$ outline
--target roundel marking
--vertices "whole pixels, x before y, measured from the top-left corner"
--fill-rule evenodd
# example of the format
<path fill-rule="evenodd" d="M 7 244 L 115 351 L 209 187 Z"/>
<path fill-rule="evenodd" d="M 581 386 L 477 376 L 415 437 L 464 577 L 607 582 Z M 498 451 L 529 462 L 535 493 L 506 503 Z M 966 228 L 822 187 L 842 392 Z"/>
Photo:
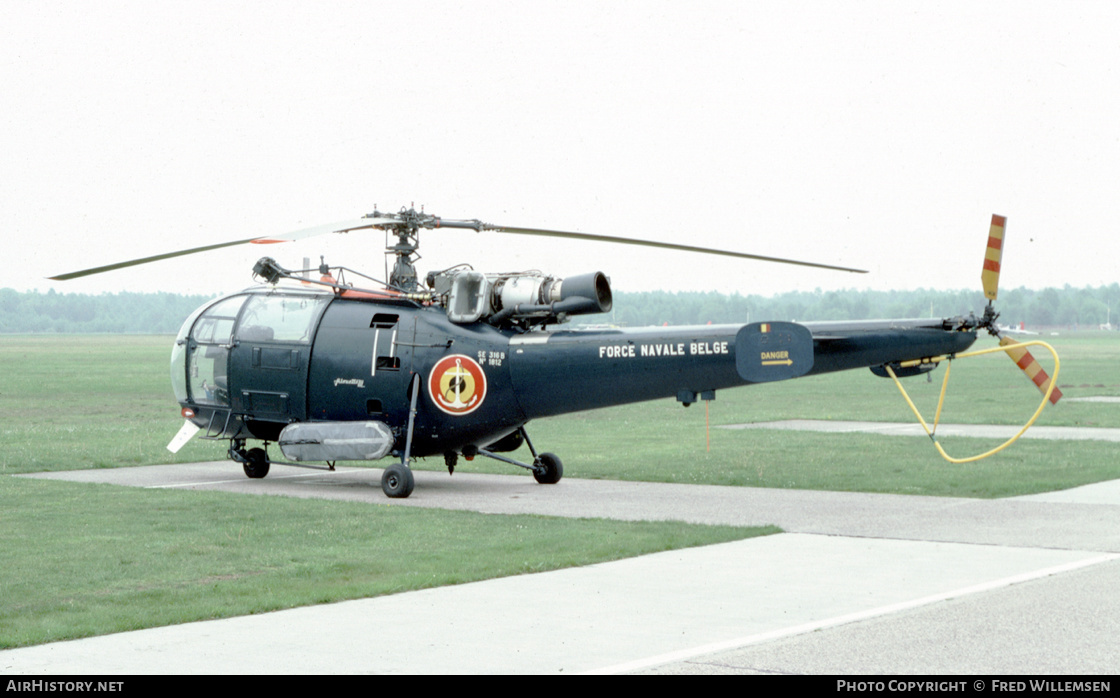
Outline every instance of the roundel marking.
<path fill-rule="evenodd" d="M 439 409 L 451 415 L 465 415 L 477 409 L 485 399 L 487 388 L 486 376 L 480 365 L 473 359 L 465 355 L 448 355 L 435 364 L 429 375 L 427 383 L 429 396 Z"/>

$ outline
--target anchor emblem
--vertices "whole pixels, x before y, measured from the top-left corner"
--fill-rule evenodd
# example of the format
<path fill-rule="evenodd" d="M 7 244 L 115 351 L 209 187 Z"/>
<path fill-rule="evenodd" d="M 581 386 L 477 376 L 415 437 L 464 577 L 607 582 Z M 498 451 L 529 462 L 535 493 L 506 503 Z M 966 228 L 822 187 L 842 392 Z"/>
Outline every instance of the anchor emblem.
<path fill-rule="evenodd" d="M 486 394 L 486 377 L 480 365 L 468 356 L 462 355 L 453 355 L 442 358 L 433 368 L 428 378 L 428 393 L 437 407 L 448 414 L 457 415 L 469 414 L 480 406 Z"/>

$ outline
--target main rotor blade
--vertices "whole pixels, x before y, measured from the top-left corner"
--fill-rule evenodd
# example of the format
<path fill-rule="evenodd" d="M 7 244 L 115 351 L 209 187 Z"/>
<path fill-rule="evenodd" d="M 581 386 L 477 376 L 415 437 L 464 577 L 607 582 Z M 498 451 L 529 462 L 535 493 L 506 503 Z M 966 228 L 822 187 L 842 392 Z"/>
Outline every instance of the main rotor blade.
<path fill-rule="evenodd" d="M 397 219 L 390 218 L 370 217 L 342 221 L 316 226 L 274 236 L 266 236 L 252 239 L 248 241 L 257 244 L 265 244 L 299 240 L 327 233 L 344 233 L 359 229 L 374 228 L 389 225 L 400 225 Z"/>
<path fill-rule="evenodd" d="M 201 252 L 248 243 L 256 239 L 253 238 L 211 245 L 173 252 L 91 268 L 48 277 L 52 280 L 63 281 L 148 263 Z"/>
<path fill-rule="evenodd" d="M 365 228 L 377 227 L 391 223 L 397 223 L 394 219 L 372 218 L 362 218 L 311 227 L 276 236 L 264 236 L 208 245 L 155 255 L 67 273 L 49 277 L 52 280 L 63 281 L 182 256 L 249 243 L 258 244 L 265 244 L 299 240 L 317 235 L 336 232 L 340 233 Z"/>
<path fill-rule="evenodd" d="M 695 246 L 582 233 L 541 229 L 498 226 L 487 226 L 487 229 L 504 233 L 565 238 L 590 241 L 615 243 L 718 255 L 803 266 L 858 273 L 868 273 L 866 270 L 781 258 L 750 254 Z"/>

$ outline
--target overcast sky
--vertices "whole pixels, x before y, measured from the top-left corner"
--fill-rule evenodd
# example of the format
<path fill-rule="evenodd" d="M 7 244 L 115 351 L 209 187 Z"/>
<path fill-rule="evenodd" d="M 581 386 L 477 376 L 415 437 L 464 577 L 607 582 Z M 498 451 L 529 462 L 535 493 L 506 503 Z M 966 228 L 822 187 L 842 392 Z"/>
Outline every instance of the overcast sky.
<path fill-rule="evenodd" d="M 705 290 L 766 294 L 820 288 L 977 288 L 990 214 L 1009 217 L 1003 287 L 1092 286 L 1120 281 L 1120 3 L 1112 2 L 513 2 L 150 2 L 5 0 L 0 34 L 0 221 L 5 267 L 0 287 L 78 292 L 133 290 L 218 293 L 249 286 L 252 261 L 266 253 L 292 268 L 318 256 L 383 277 L 383 235 L 351 235 L 199 255 L 71 282 L 48 283 L 48 275 L 172 250 L 286 231 L 410 205 L 444 217 L 667 241 L 867 268 L 864 276 L 635 248 L 446 230 L 423 234 L 421 272 L 467 261 L 482 272 L 540 269 L 558 277 L 602 269 L 619 290 Z"/>

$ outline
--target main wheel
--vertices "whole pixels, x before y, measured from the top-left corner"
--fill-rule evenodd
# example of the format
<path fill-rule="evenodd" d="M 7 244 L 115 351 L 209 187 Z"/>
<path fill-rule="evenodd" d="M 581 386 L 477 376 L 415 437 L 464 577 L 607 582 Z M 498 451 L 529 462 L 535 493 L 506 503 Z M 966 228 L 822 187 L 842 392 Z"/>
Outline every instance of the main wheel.
<path fill-rule="evenodd" d="M 536 460 L 533 472 L 535 480 L 541 484 L 555 484 L 561 480 L 563 473 L 563 468 L 561 460 L 554 454 L 550 453 L 544 453 L 539 455 Z"/>
<path fill-rule="evenodd" d="M 252 448 L 245 455 L 246 460 L 243 464 L 244 471 L 247 476 L 254 479 L 264 478 L 269 473 L 270 463 L 266 451 L 261 448 Z"/>
<path fill-rule="evenodd" d="M 393 464 L 385 469 L 381 478 L 381 485 L 384 493 L 391 498 L 408 498 L 414 489 L 414 477 L 410 469 L 402 464 Z"/>

